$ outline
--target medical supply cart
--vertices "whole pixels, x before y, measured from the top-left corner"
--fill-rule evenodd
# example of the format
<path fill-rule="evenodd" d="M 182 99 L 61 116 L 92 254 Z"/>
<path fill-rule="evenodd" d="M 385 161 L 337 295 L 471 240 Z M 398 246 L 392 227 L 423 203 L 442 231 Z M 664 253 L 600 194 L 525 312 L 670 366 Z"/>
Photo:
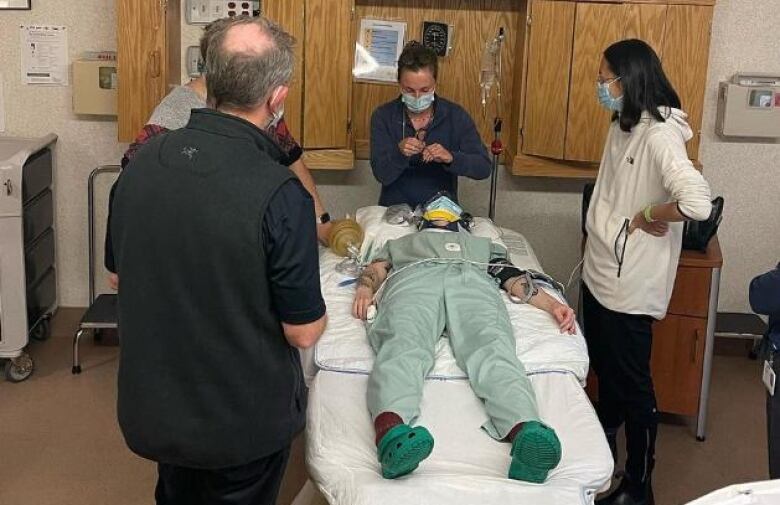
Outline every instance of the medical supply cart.
<path fill-rule="evenodd" d="M 57 140 L 57 135 L 49 134 L 40 138 L 0 138 L 0 360 L 4 361 L 5 376 L 9 381 L 18 382 L 29 377 L 33 370 L 33 361 L 25 351 L 29 337 L 44 339 L 48 336 L 48 322 L 57 306 L 57 292 L 55 258 L 53 179 L 53 147 Z"/>

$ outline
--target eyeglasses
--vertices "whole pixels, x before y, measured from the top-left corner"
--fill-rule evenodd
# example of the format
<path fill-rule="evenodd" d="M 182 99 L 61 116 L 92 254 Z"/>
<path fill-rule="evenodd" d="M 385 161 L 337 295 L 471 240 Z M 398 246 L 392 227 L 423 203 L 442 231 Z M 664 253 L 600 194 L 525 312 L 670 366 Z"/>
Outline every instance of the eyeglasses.
<path fill-rule="evenodd" d="M 615 76 L 617 77 L 606 79 L 604 79 L 600 77 L 597 78 L 595 82 L 600 85 L 606 85 L 608 86 L 617 81 L 621 79 L 621 77 L 619 76 Z"/>
<path fill-rule="evenodd" d="M 614 247 L 614 252 L 618 267 L 617 278 L 621 276 L 623 261 L 624 262 L 625 251 L 629 233 L 630 219 L 624 219 L 624 222 L 615 240 Z"/>

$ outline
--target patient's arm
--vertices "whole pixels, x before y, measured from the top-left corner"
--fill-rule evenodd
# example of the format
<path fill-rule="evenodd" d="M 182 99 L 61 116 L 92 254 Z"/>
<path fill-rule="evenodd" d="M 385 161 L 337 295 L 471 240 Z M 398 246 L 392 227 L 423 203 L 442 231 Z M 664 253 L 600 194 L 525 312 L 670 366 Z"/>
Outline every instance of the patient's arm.
<path fill-rule="evenodd" d="M 353 303 L 353 317 L 365 320 L 367 318 L 368 308 L 374 304 L 374 295 L 387 277 L 388 272 L 391 267 L 390 262 L 383 260 L 373 262 L 365 267 L 359 278 Z"/>
<path fill-rule="evenodd" d="M 574 334 L 576 330 L 574 311 L 569 306 L 562 303 L 548 294 L 545 290 L 539 289 L 537 293 L 531 297 L 528 303 L 548 313 L 554 317 L 562 333 Z M 514 297 L 522 298 L 526 291 L 525 287 L 527 280 L 523 275 L 510 278 L 501 287 Z"/>

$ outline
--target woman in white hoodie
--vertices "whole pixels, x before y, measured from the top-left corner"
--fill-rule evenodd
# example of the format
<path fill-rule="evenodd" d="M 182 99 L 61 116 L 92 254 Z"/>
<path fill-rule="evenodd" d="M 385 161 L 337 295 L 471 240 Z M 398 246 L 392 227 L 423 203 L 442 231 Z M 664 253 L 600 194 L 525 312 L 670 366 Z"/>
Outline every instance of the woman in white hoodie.
<path fill-rule="evenodd" d="M 592 366 L 599 380 L 599 416 L 615 455 L 616 431 L 625 422 L 627 458 L 624 477 L 618 489 L 596 503 L 600 505 L 649 505 L 654 503 L 650 479 L 654 463 L 654 450 L 657 427 L 656 403 L 650 371 L 653 320 L 665 317 L 674 282 L 681 248 L 683 220 L 706 220 L 711 212 L 710 187 L 688 158 L 685 145 L 693 136 L 678 96 L 664 73 L 658 57 L 650 46 L 639 40 L 625 40 L 612 45 L 604 52 L 597 83 L 599 102 L 614 113 L 586 221 L 587 236 L 583 270 L 583 309 L 585 330 Z"/>

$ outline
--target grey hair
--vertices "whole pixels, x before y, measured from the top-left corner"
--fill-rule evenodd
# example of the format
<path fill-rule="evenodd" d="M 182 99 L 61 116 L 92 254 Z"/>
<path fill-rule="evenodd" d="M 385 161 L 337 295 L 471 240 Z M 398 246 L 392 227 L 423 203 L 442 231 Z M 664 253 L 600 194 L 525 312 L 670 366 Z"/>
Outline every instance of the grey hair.
<path fill-rule="evenodd" d="M 290 83 L 294 66 L 294 51 L 295 39 L 287 33 L 277 24 L 263 17 L 239 16 L 222 20 L 209 26 L 206 34 L 208 38 L 206 61 L 208 104 L 215 109 L 224 107 L 242 110 L 251 110 L 263 102 L 275 88 Z M 229 51 L 224 48 L 224 43 L 230 28 L 241 25 L 256 25 L 271 41 L 268 47 L 260 52 L 250 50 L 238 51 Z"/>

